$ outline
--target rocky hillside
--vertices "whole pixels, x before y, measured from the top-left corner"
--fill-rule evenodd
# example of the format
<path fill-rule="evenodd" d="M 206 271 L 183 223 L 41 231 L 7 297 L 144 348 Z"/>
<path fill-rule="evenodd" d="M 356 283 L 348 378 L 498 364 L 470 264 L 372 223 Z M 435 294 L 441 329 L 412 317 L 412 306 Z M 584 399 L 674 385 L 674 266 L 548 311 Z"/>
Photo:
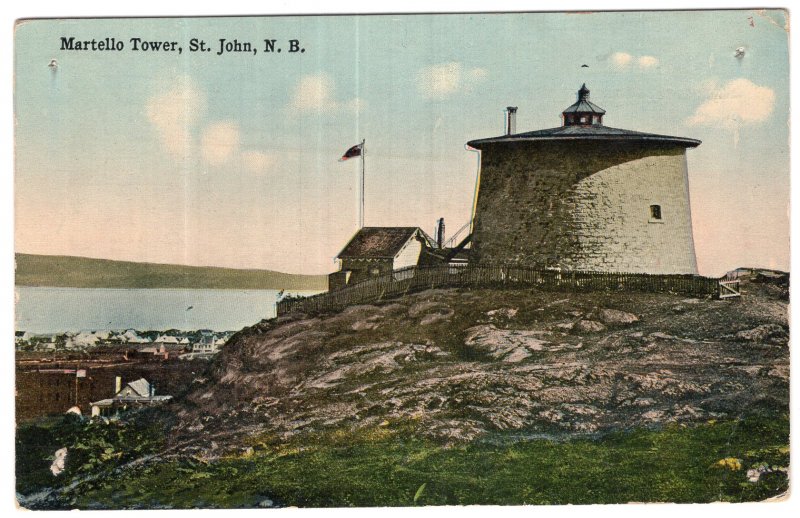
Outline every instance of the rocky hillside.
<path fill-rule="evenodd" d="M 469 440 L 500 429 L 531 437 L 602 433 L 615 429 L 727 418 L 760 411 L 787 410 L 789 389 L 788 310 L 785 292 L 773 285 L 752 283 L 744 285 L 744 299 L 728 301 L 689 299 L 680 296 L 624 293 L 560 293 L 529 290 L 433 290 L 323 316 L 292 315 L 259 323 L 235 335 L 215 362 L 208 376 L 196 379 L 189 394 L 178 405 L 173 441 L 215 451 L 235 449 L 256 432 L 282 438 L 334 428 L 413 426 L 422 435 L 446 442 Z"/>

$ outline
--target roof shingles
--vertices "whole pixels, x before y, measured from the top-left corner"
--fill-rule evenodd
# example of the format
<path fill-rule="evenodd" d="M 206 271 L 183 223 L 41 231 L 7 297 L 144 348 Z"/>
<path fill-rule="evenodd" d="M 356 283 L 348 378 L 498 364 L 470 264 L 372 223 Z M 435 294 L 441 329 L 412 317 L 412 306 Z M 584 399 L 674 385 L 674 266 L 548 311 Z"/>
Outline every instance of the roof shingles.
<path fill-rule="evenodd" d="M 580 100 L 569 107 L 565 109 L 563 113 L 587 113 L 606 114 L 605 110 L 601 108 L 587 100 Z"/>
<path fill-rule="evenodd" d="M 412 238 L 419 229 L 415 227 L 364 227 L 358 231 L 338 255 L 339 259 L 353 258 L 372 259 L 389 259 L 394 258 L 408 240 Z"/>
<path fill-rule="evenodd" d="M 468 142 L 469 146 L 478 149 L 487 144 L 502 143 L 510 143 L 530 141 L 557 140 L 613 140 L 636 141 L 650 141 L 677 144 L 687 147 L 697 147 L 702 141 L 689 138 L 646 133 L 636 131 L 614 128 L 601 125 L 572 125 L 514 134 L 475 140 Z"/>
<path fill-rule="evenodd" d="M 133 390 L 140 396 L 150 396 L 150 384 L 145 378 L 141 378 L 137 380 L 127 384 Z"/>

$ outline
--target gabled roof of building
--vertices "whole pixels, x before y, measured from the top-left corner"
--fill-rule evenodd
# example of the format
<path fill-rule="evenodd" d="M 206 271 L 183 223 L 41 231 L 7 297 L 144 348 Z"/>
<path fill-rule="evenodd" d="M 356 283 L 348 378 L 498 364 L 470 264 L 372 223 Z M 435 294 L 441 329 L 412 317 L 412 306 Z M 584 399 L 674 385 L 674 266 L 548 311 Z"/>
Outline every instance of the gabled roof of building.
<path fill-rule="evenodd" d="M 353 258 L 378 259 L 393 259 L 408 241 L 418 235 L 431 244 L 433 239 L 418 227 L 364 227 L 358 231 L 337 256 L 338 259 Z"/>
<path fill-rule="evenodd" d="M 126 386 L 129 386 L 135 392 L 140 396 L 145 397 L 150 395 L 150 384 L 145 378 L 141 378 L 135 381 L 127 383 Z"/>
<path fill-rule="evenodd" d="M 501 143 L 514 143 L 530 141 L 560 140 L 569 141 L 587 140 L 606 141 L 643 141 L 668 143 L 681 145 L 687 147 L 695 147 L 701 144 L 700 140 L 688 138 L 647 133 L 609 127 L 601 125 L 572 125 L 501 136 L 470 141 L 468 145 L 474 148 L 479 149 L 488 144 Z"/>

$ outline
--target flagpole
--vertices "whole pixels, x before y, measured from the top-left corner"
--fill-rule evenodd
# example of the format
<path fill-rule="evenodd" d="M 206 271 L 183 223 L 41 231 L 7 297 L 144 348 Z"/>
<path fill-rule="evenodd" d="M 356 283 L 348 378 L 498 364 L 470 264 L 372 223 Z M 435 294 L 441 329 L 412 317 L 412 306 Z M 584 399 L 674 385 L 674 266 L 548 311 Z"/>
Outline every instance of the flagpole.
<path fill-rule="evenodd" d="M 360 229 L 364 227 L 365 213 L 365 144 L 365 139 L 362 139 L 361 146 L 361 151 L 360 155 L 361 159 L 361 177 L 360 202 L 359 225 Z"/>

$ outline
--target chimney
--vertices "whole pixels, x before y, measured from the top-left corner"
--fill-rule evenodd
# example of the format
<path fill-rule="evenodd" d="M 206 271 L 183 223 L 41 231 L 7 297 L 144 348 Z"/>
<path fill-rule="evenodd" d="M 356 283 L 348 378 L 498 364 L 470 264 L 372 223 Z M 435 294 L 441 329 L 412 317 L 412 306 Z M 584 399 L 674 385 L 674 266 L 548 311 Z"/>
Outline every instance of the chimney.
<path fill-rule="evenodd" d="M 511 135 L 516 133 L 516 114 L 518 107 L 507 106 L 506 111 L 506 135 Z"/>
<path fill-rule="evenodd" d="M 115 389 L 114 393 L 115 395 L 121 391 L 122 387 L 122 379 L 120 376 L 116 376 L 115 379 Z"/>
<path fill-rule="evenodd" d="M 440 218 L 437 222 L 436 231 L 435 237 L 437 246 L 439 249 L 443 248 L 445 237 L 445 227 L 444 218 Z"/>

